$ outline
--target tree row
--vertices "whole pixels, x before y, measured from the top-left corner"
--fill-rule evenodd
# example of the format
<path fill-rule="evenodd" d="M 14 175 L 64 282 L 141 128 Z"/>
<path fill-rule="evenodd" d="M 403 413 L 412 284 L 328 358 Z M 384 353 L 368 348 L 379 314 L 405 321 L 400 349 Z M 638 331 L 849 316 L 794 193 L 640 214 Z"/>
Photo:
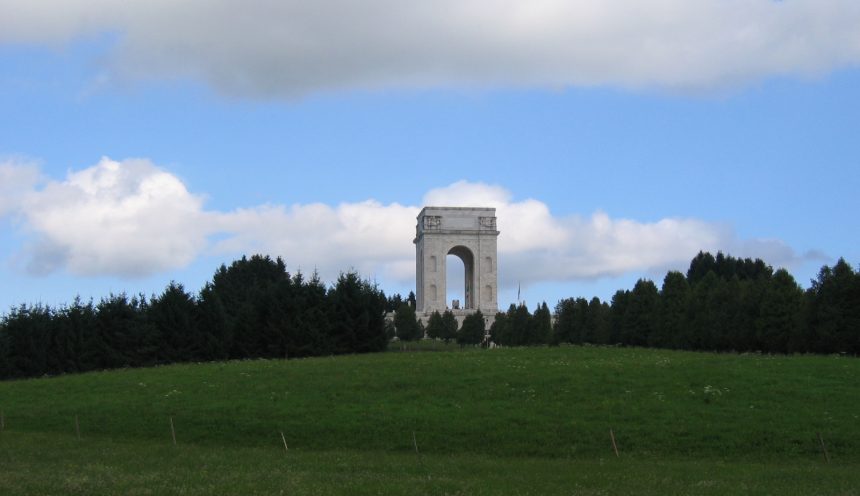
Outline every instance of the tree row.
<path fill-rule="evenodd" d="M 618 290 L 608 303 L 596 298 L 569 298 L 559 301 L 552 317 L 544 302 L 532 313 L 523 305 L 511 305 L 507 312 L 498 314 L 490 331 L 491 339 L 498 344 L 510 346 L 538 344 L 582 343 L 639 346 L 691 350 L 781 353 L 841 353 L 860 355 L 860 274 L 841 258 L 833 267 L 824 266 L 805 292 L 785 269 L 775 271 L 761 260 L 741 259 L 719 254 L 699 253 L 692 261 L 686 274 L 675 271 L 667 272 L 660 289 L 648 279 L 640 279 L 631 290 Z"/>
<path fill-rule="evenodd" d="M 391 304 L 380 289 L 353 273 L 344 273 L 328 290 L 315 275 L 306 280 L 301 273 L 289 275 L 282 260 L 256 255 L 219 268 L 198 295 L 189 294 L 180 284 L 170 283 L 161 295 L 148 298 L 142 296 L 112 295 L 96 303 L 77 300 L 61 308 L 21 305 L 0 319 L 0 378 L 17 378 L 114 368 L 146 366 L 178 362 L 273 357 L 278 358 L 380 351 L 388 345 L 384 315 Z"/>

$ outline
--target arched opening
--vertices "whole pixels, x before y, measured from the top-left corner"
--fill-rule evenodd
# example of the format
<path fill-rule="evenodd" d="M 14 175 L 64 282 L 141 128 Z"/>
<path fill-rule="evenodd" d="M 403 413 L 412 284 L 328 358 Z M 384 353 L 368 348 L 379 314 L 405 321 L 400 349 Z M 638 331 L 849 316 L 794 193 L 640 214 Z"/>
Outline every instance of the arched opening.
<path fill-rule="evenodd" d="M 465 268 L 464 264 L 459 257 L 450 254 L 446 256 L 446 297 L 445 306 L 450 309 L 454 308 L 454 302 L 459 301 L 460 308 L 463 308 L 465 304 L 463 280 L 465 276 Z"/>
<path fill-rule="evenodd" d="M 471 309 L 476 308 L 474 297 L 474 287 L 475 261 L 474 256 L 470 250 L 464 246 L 459 245 L 450 249 L 446 257 L 446 278 L 447 282 L 446 286 L 447 300 L 446 305 L 453 308 L 452 304 L 453 300 L 459 300 L 461 309 Z M 455 259 L 459 259 L 462 263 L 458 263 Z"/>

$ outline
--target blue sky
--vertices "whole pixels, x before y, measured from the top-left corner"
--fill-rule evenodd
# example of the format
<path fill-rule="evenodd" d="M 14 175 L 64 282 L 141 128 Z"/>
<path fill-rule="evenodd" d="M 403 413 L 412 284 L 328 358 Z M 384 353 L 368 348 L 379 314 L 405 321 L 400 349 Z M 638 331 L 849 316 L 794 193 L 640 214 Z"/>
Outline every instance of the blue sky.
<path fill-rule="evenodd" d="M 19 303 L 61 304 L 79 296 L 98 299 L 112 292 L 157 293 L 172 279 L 198 291 L 220 264 L 257 251 L 283 257 L 291 270 L 318 271 L 327 282 L 351 267 L 376 280 L 388 293 L 414 289 L 414 222 L 419 209 L 429 203 L 496 206 L 499 215 L 501 307 L 515 300 L 519 284 L 529 304 L 572 296 L 605 297 L 645 276 L 659 283 L 667 269 L 684 269 L 699 249 L 762 258 L 776 267 L 787 267 L 805 287 L 821 266 L 843 256 L 854 266 L 860 260 L 857 189 L 860 181 L 860 6 L 848 1 L 667 1 L 644 6 L 648 2 L 534 2 L 442 1 L 432 8 L 416 2 L 248 2 L 146 2 L 121 10 L 98 0 L 74 0 L 57 9 L 52 2 L 0 2 L 0 312 Z"/>

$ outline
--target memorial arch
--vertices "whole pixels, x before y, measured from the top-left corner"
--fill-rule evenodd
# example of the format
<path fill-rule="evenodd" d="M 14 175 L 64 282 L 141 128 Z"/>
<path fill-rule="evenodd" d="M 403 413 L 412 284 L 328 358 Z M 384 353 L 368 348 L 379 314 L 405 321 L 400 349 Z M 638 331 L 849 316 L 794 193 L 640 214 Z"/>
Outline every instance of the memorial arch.
<path fill-rule="evenodd" d="M 419 316 L 451 309 L 457 314 L 464 315 L 479 310 L 486 316 L 494 316 L 498 310 L 497 239 L 499 232 L 496 227 L 495 208 L 447 207 L 424 207 L 418 215 L 414 242 L 416 246 L 416 312 Z M 464 298 L 459 309 L 454 309 L 452 302 L 447 301 L 446 259 L 448 255 L 457 256 L 464 263 Z"/>

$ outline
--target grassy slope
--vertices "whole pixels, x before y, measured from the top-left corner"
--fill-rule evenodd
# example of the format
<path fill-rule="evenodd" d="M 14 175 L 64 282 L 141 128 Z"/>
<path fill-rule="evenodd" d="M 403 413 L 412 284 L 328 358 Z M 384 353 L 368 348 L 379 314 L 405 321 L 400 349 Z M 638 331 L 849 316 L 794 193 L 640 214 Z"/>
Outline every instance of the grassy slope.
<path fill-rule="evenodd" d="M 235 456 L 256 460 L 247 470 L 271 472 L 285 460 L 279 430 L 284 432 L 290 445 L 291 471 L 279 475 L 322 493 L 343 489 L 336 466 L 375 466 L 362 490 L 390 492 L 426 472 L 437 477 L 419 486 L 432 493 L 476 493 L 490 475 L 500 482 L 497 493 L 552 492 L 587 480 L 576 473 L 593 475 L 594 490 L 628 482 L 631 489 L 655 472 L 663 475 L 652 485 L 665 492 L 726 492 L 695 490 L 711 474 L 734 474 L 736 486 L 750 490 L 772 479 L 783 481 L 784 489 L 847 493 L 860 482 L 855 474 L 860 455 L 860 360 L 834 357 L 783 357 L 720 355 L 636 349 L 567 347 L 438 353 L 392 353 L 285 361 L 257 361 L 175 366 L 0 383 L 0 403 L 7 429 L 0 441 L 0 461 L 11 471 L 0 474 L 0 489 L 21 488 L 25 481 L 56 485 L 55 493 L 67 492 L 76 472 L 98 480 L 100 464 L 76 466 L 70 458 L 102 459 L 118 473 L 143 474 L 155 471 L 152 481 L 166 481 L 191 460 L 213 458 L 202 466 L 229 466 Z M 171 449 L 168 417 L 173 416 L 182 455 L 166 468 L 156 468 L 171 458 L 158 450 Z M 21 475 L 38 472 L 38 459 L 57 449 L 56 462 L 44 464 L 56 478 Z M 816 432 L 822 432 L 835 463 L 823 470 Z M 615 431 L 624 466 L 613 460 L 608 429 Z M 793 481 L 789 474 L 813 474 L 836 483 L 822 486 L 815 477 L 802 477 L 810 486 Z M 123 463 L 126 451 L 143 457 L 132 468 Z M 420 445 L 423 467 L 416 464 L 412 432 Z M 78 415 L 83 440 L 74 439 L 74 415 Z M 462 475 L 446 483 L 443 473 L 456 473 L 459 466 Z M 527 477 L 514 468 L 535 465 Z M 216 478 L 230 477 L 229 471 L 215 469 Z M 260 476 L 248 487 L 265 487 Z M 712 485 L 719 490 L 722 479 L 716 478 Z M 276 476 L 272 487 L 284 487 Z M 51 438 L 54 448 L 41 444 Z"/>

